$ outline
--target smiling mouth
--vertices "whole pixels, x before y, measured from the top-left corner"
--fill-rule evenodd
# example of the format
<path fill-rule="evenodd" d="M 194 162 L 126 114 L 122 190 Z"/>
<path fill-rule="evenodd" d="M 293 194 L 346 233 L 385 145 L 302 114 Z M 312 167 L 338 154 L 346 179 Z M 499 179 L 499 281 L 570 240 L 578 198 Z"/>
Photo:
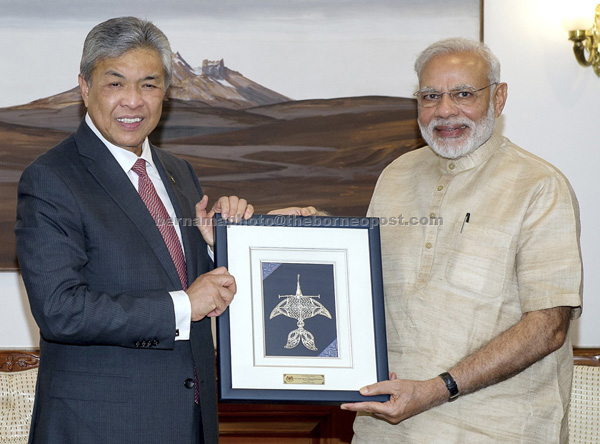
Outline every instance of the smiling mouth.
<path fill-rule="evenodd" d="M 141 122 L 143 119 L 138 117 L 136 118 L 117 118 L 116 120 L 121 123 L 128 124 L 132 124 Z"/>
<path fill-rule="evenodd" d="M 443 137 L 458 137 L 462 135 L 464 131 L 470 127 L 467 125 L 454 125 L 450 126 L 444 125 L 434 127 L 434 130 Z"/>

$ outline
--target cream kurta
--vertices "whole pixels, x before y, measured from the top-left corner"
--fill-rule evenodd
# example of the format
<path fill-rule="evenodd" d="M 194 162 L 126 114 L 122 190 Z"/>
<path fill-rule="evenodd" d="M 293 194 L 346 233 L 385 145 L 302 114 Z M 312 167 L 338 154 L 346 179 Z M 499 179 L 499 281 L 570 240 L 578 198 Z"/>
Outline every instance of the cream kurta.
<path fill-rule="evenodd" d="M 397 372 L 398 378 L 422 380 L 431 378 L 448 369 L 520 320 L 522 313 L 559 306 L 580 307 L 582 270 L 579 246 L 579 221 L 577 201 L 567 181 L 553 166 L 512 144 L 508 139 L 495 135 L 471 155 L 455 160 L 441 159 L 427 147 L 405 154 L 388 166 L 379 179 L 369 209 L 369 215 L 382 218 L 381 237 L 390 371 Z M 571 344 L 568 339 L 562 348 L 509 380 L 465 396 L 395 425 L 366 415 L 356 419 L 354 443 L 460 444 L 567 443 L 567 412 L 572 374 Z M 582 309 L 574 308 L 571 316 L 578 317 Z"/>

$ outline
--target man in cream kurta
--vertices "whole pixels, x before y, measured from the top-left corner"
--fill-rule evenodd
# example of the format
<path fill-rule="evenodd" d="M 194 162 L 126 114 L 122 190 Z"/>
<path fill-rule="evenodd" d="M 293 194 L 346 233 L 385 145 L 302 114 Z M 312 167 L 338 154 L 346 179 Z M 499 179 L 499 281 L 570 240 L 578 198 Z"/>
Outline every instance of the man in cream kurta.
<path fill-rule="evenodd" d="M 424 97 L 419 97 L 419 123 L 429 146 L 403 155 L 385 169 L 378 181 L 368 215 L 404 221 L 381 226 L 382 254 L 389 362 L 391 379 L 368 387 L 364 394 L 391 393 L 391 402 L 348 404 L 342 408 L 359 411 L 353 443 L 463 444 L 510 443 L 566 444 L 568 437 L 567 412 L 572 374 L 572 351 L 568 333 L 569 320 L 581 314 L 581 271 L 578 204 L 566 179 L 551 165 L 520 148 L 493 131 L 493 119 L 500 114 L 506 98 L 506 86 L 493 78 L 493 65 L 466 47 L 463 39 L 453 39 L 450 52 L 438 52 L 425 61 L 419 76 Z M 470 120 L 469 110 L 489 95 L 489 105 L 482 103 L 482 119 Z M 467 127 L 472 145 L 459 146 L 443 138 L 461 139 Z M 463 71 L 471 64 L 476 76 L 463 78 Z M 457 388 L 437 376 L 446 372 Z M 486 80 L 497 87 L 490 93 L 484 87 Z M 488 67 L 481 82 L 477 69 Z M 477 134 L 478 127 L 486 126 L 489 131 Z"/>

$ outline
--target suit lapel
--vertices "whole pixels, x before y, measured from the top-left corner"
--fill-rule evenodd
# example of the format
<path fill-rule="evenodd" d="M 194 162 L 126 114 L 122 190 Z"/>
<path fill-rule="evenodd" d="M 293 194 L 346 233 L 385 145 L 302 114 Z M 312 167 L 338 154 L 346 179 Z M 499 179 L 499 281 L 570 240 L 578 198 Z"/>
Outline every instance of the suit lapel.
<path fill-rule="evenodd" d="M 110 152 L 83 121 L 74 137 L 83 162 L 89 172 L 137 228 L 148 244 L 169 276 L 175 289 L 182 288 L 176 269 L 162 237 L 153 219 L 128 177 Z"/>

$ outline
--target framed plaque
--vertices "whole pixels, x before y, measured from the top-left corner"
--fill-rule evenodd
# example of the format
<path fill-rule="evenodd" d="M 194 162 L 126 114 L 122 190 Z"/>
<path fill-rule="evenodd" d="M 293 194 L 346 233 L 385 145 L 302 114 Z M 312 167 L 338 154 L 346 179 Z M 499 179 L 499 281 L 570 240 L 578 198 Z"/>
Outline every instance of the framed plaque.
<path fill-rule="evenodd" d="M 379 220 L 375 218 L 278 216 L 256 215 L 240 224 L 231 224 L 217 217 L 215 236 L 215 260 L 217 266 L 226 266 L 236 280 L 237 292 L 231 305 L 217 320 L 219 391 L 221 401 L 256 401 L 260 402 L 289 401 L 336 403 L 370 400 L 385 401 L 389 396 L 364 397 L 357 391 L 362 387 L 388 378 L 388 372 L 379 229 Z"/>

